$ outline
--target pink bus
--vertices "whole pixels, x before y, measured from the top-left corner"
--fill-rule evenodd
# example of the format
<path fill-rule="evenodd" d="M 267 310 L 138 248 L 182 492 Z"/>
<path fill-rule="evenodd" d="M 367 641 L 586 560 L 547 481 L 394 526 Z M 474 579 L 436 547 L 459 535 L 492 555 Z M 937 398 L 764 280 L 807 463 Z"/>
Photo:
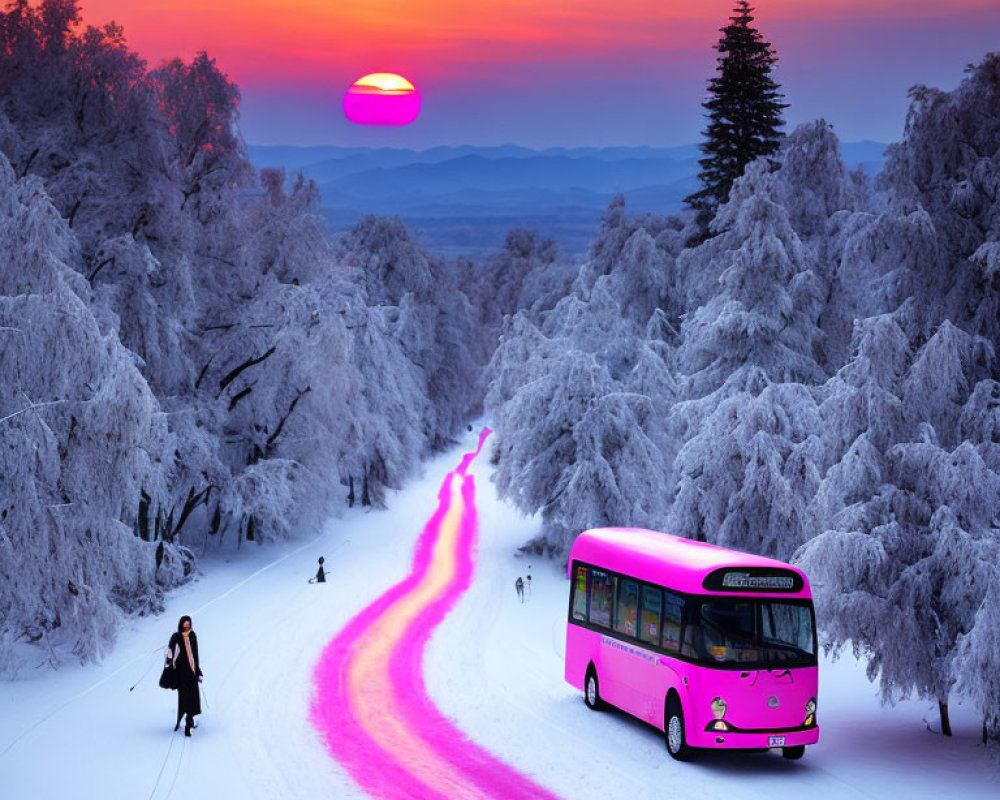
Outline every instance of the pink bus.
<path fill-rule="evenodd" d="M 801 570 L 782 562 L 649 530 L 608 528 L 584 531 L 575 541 L 569 559 L 570 590 L 565 665 L 565 680 L 583 692 L 586 705 L 596 711 L 606 702 L 664 731 L 668 752 L 679 761 L 689 758 L 695 748 L 781 749 L 785 758 L 798 759 L 819 737 L 816 713 L 818 680 L 815 620 L 807 578 Z"/>

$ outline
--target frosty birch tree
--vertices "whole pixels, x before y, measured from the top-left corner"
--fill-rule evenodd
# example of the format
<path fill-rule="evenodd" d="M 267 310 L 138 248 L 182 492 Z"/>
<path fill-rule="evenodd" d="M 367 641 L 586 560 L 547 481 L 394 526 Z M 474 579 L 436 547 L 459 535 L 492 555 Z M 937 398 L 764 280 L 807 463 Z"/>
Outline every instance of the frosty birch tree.
<path fill-rule="evenodd" d="M 83 660 L 99 659 L 111 644 L 121 610 L 158 609 L 161 587 L 175 585 L 192 566 L 188 555 L 173 546 L 159 548 L 137 536 L 140 496 L 164 500 L 172 464 L 172 443 L 163 413 L 128 353 L 113 334 L 103 336 L 88 306 L 86 281 L 66 264 L 80 255 L 70 228 L 50 203 L 37 177 L 16 180 L 8 161 L 0 155 L 0 200 L 5 210 L 0 223 L 0 326 L 5 342 L 0 352 L 0 421 L 0 515 L 5 556 L 0 573 L 0 664 L 15 672 L 21 659 L 14 651 L 23 642 L 43 642 L 53 663 L 63 643 Z"/>
<path fill-rule="evenodd" d="M 171 279 L 167 279 L 162 266 L 145 244 L 140 244 L 129 233 L 104 242 L 96 254 L 102 267 L 93 271 L 90 277 L 95 288 L 96 300 L 102 311 L 113 315 L 108 324 L 118 331 L 121 341 L 141 358 L 143 374 L 156 393 L 166 396 L 189 394 L 194 380 L 193 367 L 189 353 L 190 327 L 193 323 L 194 293 L 187 269 L 177 269 Z"/>

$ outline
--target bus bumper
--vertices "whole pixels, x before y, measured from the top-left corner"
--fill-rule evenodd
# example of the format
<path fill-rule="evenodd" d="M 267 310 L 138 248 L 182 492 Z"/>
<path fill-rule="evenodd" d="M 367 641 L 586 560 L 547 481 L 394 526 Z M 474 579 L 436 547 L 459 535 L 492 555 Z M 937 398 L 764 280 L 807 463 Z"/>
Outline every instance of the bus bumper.
<path fill-rule="evenodd" d="M 692 747 L 712 749 L 765 749 L 777 747 L 791 747 L 816 744 L 819 739 L 819 728 L 815 727 L 805 730 L 786 732 L 765 732 L 710 731 L 688 732 L 688 742 Z"/>

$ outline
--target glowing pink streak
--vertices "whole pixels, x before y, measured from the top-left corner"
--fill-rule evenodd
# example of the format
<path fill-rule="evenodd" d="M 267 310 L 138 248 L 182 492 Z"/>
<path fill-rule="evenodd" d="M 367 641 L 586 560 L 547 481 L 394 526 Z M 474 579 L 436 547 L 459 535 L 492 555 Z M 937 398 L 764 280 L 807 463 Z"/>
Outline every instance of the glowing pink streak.
<path fill-rule="evenodd" d="M 438 710 L 428 696 L 422 674 L 423 652 L 429 637 L 471 582 L 474 567 L 473 554 L 477 529 L 474 479 L 466 474 L 491 431 L 483 429 L 476 452 L 465 455 L 458 469 L 447 476 L 439 492 L 439 506 L 418 539 L 411 574 L 357 615 L 325 649 L 314 671 L 316 687 L 310 715 L 329 749 L 368 794 L 389 800 L 454 800 L 458 798 L 503 798 L 511 800 L 555 800 L 554 796 L 473 743 Z M 414 603 L 423 603 L 393 648 L 385 672 L 374 684 L 381 687 L 383 676 L 391 684 L 390 697 L 381 698 L 384 724 L 374 727 L 371 719 L 364 716 L 373 698 L 351 695 L 358 665 L 370 657 L 373 648 L 370 634 L 376 627 L 405 612 Z M 457 536 L 451 553 L 434 552 L 441 541 L 447 545 L 452 511 L 457 513 Z M 436 574 L 450 577 L 442 590 L 424 603 L 421 597 Z M 409 763 L 415 750 L 427 752 L 420 764 Z M 453 482 L 460 481 L 460 501 L 453 496 Z"/>

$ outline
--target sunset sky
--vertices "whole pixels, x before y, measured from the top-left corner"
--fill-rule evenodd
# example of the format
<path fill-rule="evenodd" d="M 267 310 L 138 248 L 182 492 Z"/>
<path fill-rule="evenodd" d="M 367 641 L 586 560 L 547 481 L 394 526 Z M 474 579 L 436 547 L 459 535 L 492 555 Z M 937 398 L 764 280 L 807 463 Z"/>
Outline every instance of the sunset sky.
<path fill-rule="evenodd" d="M 334 0 L 80 0 L 87 24 L 122 23 L 130 44 L 153 66 L 169 56 L 188 59 L 203 48 L 241 88 L 243 135 L 249 144 L 348 145 L 427 147 L 444 144 L 521 144 L 527 146 L 636 145 L 667 146 L 700 141 L 704 121 L 700 105 L 717 57 L 713 47 L 734 3 L 726 0 Z M 824 116 L 843 140 L 898 140 L 905 118 L 908 88 L 918 82 L 949 90 L 961 80 L 965 66 L 1000 46 L 1000 0 L 823 0 L 761 0 L 757 5 L 757 26 L 780 54 L 776 76 L 791 106 L 785 116 L 791 124 Z M 344 119 L 341 97 L 355 80 L 370 72 L 395 72 L 415 83 L 423 102 L 419 119 L 403 129 L 356 126 Z"/>

